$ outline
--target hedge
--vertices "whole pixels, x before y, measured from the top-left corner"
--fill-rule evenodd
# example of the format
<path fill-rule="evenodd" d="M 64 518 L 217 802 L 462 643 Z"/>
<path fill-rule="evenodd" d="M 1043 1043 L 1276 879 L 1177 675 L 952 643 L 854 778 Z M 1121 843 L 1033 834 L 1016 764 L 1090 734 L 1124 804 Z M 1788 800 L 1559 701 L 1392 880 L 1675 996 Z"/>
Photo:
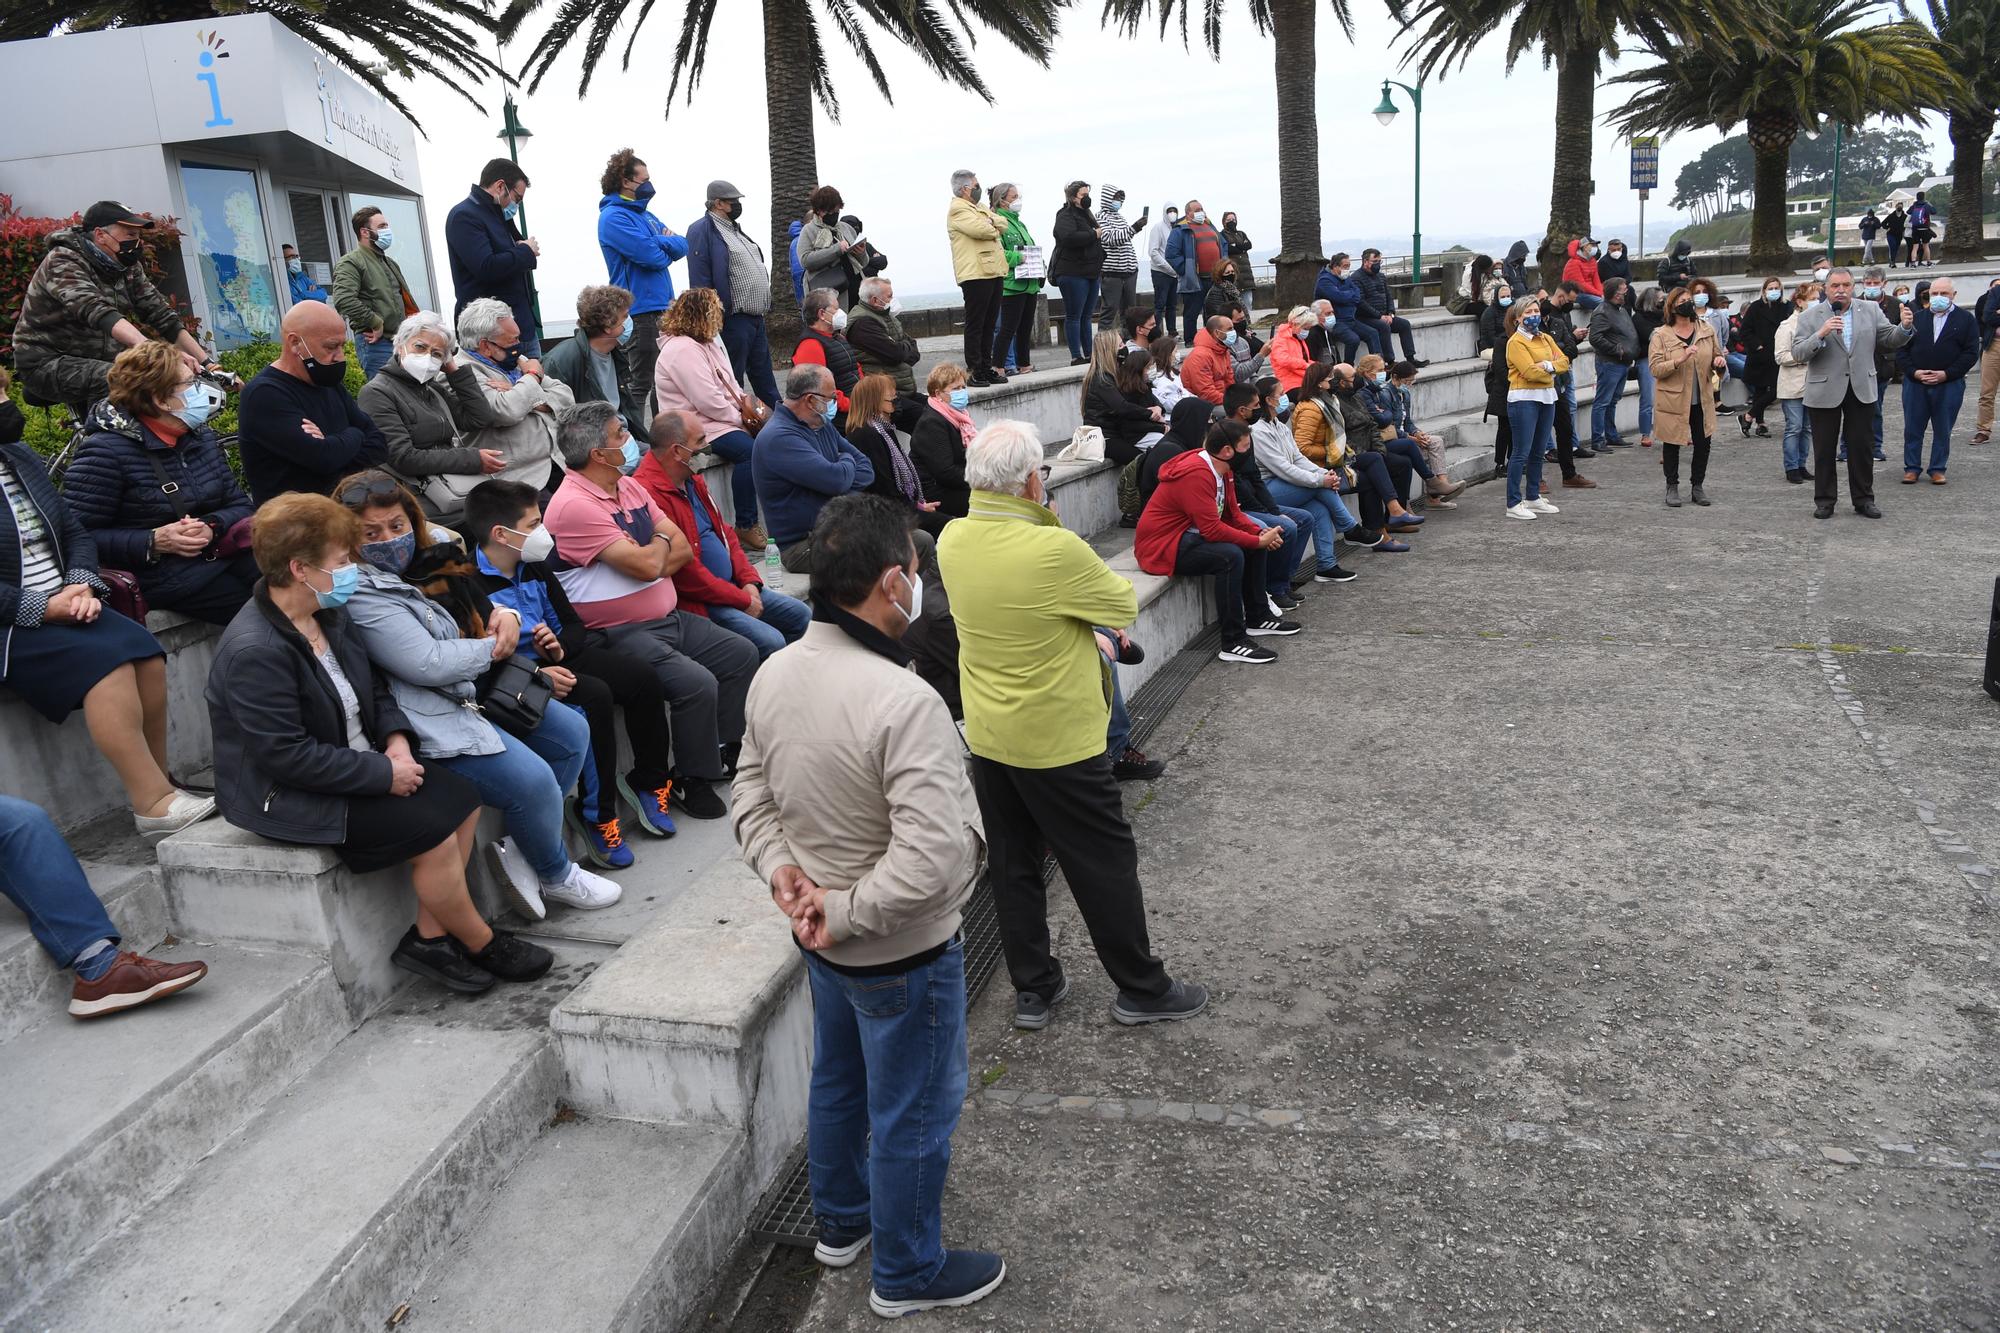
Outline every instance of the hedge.
<path fill-rule="evenodd" d="M 30 280 L 47 251 L 50 235 L 81 223 L 81 213 L 62 218 L 32 216 L 18 211 L 10 194 L 0 193 L 0 363 L 12 367 L 12 336 Z M 175 218 L 143 214 L 157 223 L 143 235 L 144 266 L 155 284 L 179 312 L 188 331 L 198 337 L 200 329 L 185 290 L 185 272 L 180 253 L 184 234 Z"/>

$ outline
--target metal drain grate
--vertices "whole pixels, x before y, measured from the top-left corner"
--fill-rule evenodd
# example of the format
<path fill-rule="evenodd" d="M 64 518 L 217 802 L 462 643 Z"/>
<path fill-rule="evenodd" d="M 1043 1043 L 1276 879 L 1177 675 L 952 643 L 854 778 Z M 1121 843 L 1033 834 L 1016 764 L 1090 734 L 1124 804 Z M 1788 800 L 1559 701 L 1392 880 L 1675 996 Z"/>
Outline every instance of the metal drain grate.
<path fill-rule="evenodd" d="M 749 1232 L 757 1240 L 809 1249 L 817 1242 L 817 1225 L 811 1204 L 805 1142 L 801 1141 L 760 1203 Z M 1220 642 L 1218 630 L 1209 626 L 1159 670 L 1126 702 L 1132 718 L 1132 744 L 1145 740 L 1216 652 Z M 983 878 L 967 902 L 963 916 L 968 1003 L 975 1001 L 1002 961 L 998 925 L 989 884 Z M 1052 857 L 1043 864 L 1044 882 L 1054 879 L 1058 869 Z"/>

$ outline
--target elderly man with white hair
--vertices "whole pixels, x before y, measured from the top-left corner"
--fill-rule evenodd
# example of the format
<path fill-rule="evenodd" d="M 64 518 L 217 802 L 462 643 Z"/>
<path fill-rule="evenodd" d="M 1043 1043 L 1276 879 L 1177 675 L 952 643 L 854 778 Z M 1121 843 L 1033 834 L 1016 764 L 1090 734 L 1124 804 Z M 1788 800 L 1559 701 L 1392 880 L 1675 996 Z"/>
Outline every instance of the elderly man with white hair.
<path fill-rule="evenodd" d="M 1098 957 L 1116 986 L 1111 1015 L 1123 1025 L 1191 1018 L 1208 1003 L 1204 986 L 1171 978 L 1150 945 L 1134 840 L 1106 748 L 1110 687 L 1093 628 L 1130 626 L 1138 612 L 1131 582 L 1111 571 L 1082 538 L 1062 527 L 1046 504 L 1044 447 L 1028 424 L 1002 420 L 982 429 L 967 448 L 966 475 L 972 490 L 967 516 L 950 524 L 937 542 L 938 560 L 957 620 L 966 738 L 972 753 L 972 778 L 989 843 L 989 870 L 1004 953 L 1016 993 L 1015 1027 L 1034 1030 L 1047 1026 L 1051 1008 L 1069 994 L 1070 978 L 1050 952 L 1045 889 L 1040 870 L 1044 849 L 1054 852 L 1079 906 Z"/>
<path fill-rule="evenodd" d="M 481 385 L 481 373 L 458 349 L 457 340 L 446 320 L 437 312 L 421 311 L 405 318 L 393 334 L 391 359 L 362 389 L 356 401 L 381 431 L 388 445 L 388 468 L 409 485 L 432 516 L 451 523 L 463 513 L 464 498 L 484 477 L 501 472 L 507 463 L 499 449 L 471 446 L 464 437 L 493 425 L 496 420 Z M 495 393 L 506 388 L 494 373 Z"/>
<path fill-rule="evenodd" d="M 531 485 L 546 496 L 561 479 L 558 443 L 559 415 L 576 404 L 573 391 L 561 380 L 544 374 L 539 360 L 521 355 L 524 337 L 511 308 L 498 298 L 482 297 L 469 302 L 459 314 L 457 332 L 464 356 L 473 363 L 490 422 L 464 436 L 464 443 L 477 450 L 497 452 L 503 463 L 494 476 Z"/>

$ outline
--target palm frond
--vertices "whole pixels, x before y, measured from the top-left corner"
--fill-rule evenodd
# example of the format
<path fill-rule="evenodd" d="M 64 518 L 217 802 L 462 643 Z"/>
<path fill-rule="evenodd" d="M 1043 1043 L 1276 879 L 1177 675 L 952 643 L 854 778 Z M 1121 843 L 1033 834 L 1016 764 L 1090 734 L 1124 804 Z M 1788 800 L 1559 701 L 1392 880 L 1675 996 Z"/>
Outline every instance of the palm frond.
<path fill-rule="evenodd" d="M 1160 36 L 1165 39 L 1177 22 L 1184 49 L 1190 47 L 1190 28 L 1198 13 L 1202 44 L 1212 57 L 1220 57 L 1222 31 L 1229 0 L 1138 0 L 1105 0 L 1100 18 L 1101 25 L 1129 37 L 1137 36 L 1148 19 L 1157 17 Z M 1257 31 L 1264 36 L 1273 33 L 1275 20 L 1269 0 L 1247 0 L 1248 13 Z M 1354 35 L 1354 22 L 1349 0 L 1330 0 L 1331 9 L 1345 36 L 1352 42 Z"/>

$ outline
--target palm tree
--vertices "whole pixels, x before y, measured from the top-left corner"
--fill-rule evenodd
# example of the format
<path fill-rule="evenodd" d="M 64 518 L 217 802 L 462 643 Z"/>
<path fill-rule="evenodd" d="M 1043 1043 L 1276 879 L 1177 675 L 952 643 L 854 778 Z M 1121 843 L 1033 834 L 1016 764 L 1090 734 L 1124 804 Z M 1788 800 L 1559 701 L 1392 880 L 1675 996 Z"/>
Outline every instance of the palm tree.
<path fill-rule="evenodd" d="M 1280 310 L 1309 300 L 1322 262 L 1319 150 L 1315 119 L 1317 0 L 1248 0 L 1249 13 L 1259 33 L 1273 36 L 1277 102 L 1285 111 L 1285 127 L 1278 137 L 1281 253 L 1277 256 L 1276 303 Z M 1155 7 L 1163 37 L 1177 16 L 1184 46 L 1196 0 L 1105 0 L 1103 22 L 1132 36 Z M 1203 41 L 1212 57 L 1219 58 L 1225 0 L 1199 0 Z M 1349 40 L 1353 38 L 1353 21 L 1347 0 L 1331 0 L 1334 17 Z"/>
<path fill-rule="evenodd" d="M 2000 99 L 2000 0 L 1925 0 L 1930 21 L 1946 61 L 1965 78 L 1961 96 L 1933 102 L 1947 113 L 1953 151 L 1951 204 L 1941 256 L 1948 260 L 1976 260 L 1982 257 L 1987 143 L 1993 131 Z"/>
<path fill-rule="evenodd" d="M 1463 66 L 1485 38 L 1505 27 L 1507 70 L 1532 50 L 1556 73 L 1554 161 L 1548 226 L 1537 253 L 1544 276 L 1560 270 L 1569 239 L 1590 234 L 1594 93 L 1603 62 L 1619 56 L 1621 38 L 1631 35 L 1666 37 L 1667 32 L 1708 33 L 1716 27 L 1728 5 L 1706 5 L 1697 0 L 1413 0 L 1390 0 L 1391 11 L 1402 23 L 1420 72 L 1427 80 Z"/>
<path fill-rule="evenodd" d="M 1755 160 L 1750 259 L 1751 271 L 1789 271 L 1795 263 L 1786 235 L 1786 199 L 1790 147 L 1799 132 L 1817 127 L 1822 116 L 1852 127 L 1874 117 L 1913 121 L 1942 98 L 1956 97 L 1963 83 L 1947 68 L 1929 31 L 1909 20 L 1854 27 L 1876 9 L 1875 0 L 1753 0 L 1743 37 L 1699 48 L 1683 47 L 1669 38 L 1650 44 L 1660 63 L 1620 75 L 1612 81 L 1642 88 L 1613 118 L 1625 130 L 1666 133 L 1712 126 L 1726 131 L 1741 123 L 1746 125 Z"/>
<path fill-rule="evenodd" d="M 429 75 L 478 106 L 475 90 L 499 68 L 481 52 L 481 42 L 491 36 L 494 22 L 488 0 L 339 0 L 335 3 L 308 3 L 301 0 L 78 0 L 13 0 L 0 15 L 0 41 L 46 37 L 57 30 L 88 31 L 210 19 L 244 13 L 266 13 L 334 56 L 353 75 L 417 125 L 416 118 L 387 78 Z"/>
<path fill-rule="evenodd" d="M 829 72 L 819 10 L 864 64 L 881 96 L 893 101 L 886 75 L 877 57 L 871 27 L 909 48 L 933 74 L 992 103 L 993 96 L 971 59 L 975 23 L 998 34 L 1011 45 L 1045 66 L 1051 53 L 1063 0 L 835 0 L 761 0 L 771 194 L 771 254 L 773 291 L 790 290 L 788 224 L 803 214 L 808 196 L 818 183 L 813 102 L 837 123 L 841 109 Z M 538 88 L 572 41 L 581 39 L 582 62 L 577 94 L 584 96 L 633 0 L 562 0 L 522 67 L 531 92 Z M 667 111 L 684 85 L 690 102 L 705 72 L 710 30 L 721 0 L 686 0 L 673 57 Z M 545 0 L 512 0 L 498 22 L 503 40 L 509 40 Z M 621 68 L 630 69 L 635 45 L 654 3 L 642 0 L 622 47 Z M 774 347 L 797 325 L 789 302 L 774 302 Z M 936 183 L 941 220 L 945 193 L 942 178 Z"/>

